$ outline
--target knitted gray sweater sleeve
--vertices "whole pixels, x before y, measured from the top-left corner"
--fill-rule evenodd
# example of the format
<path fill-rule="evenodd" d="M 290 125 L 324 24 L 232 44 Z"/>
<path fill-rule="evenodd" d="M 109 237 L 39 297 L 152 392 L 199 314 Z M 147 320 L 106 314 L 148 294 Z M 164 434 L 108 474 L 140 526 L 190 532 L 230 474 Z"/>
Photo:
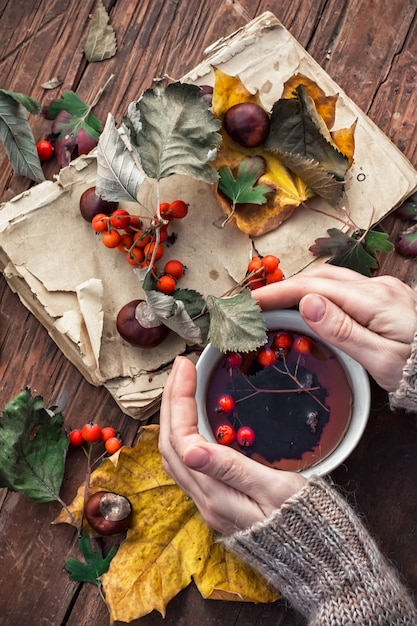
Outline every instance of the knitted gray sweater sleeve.
<path fill-rule="evenodd" d="M 417 330 L 416 332 L 411 347 L 411 354 L 403 370 L 402 379 L 398 388 L 395 392 L 389 394 L 390 407 L 394 410 L 399 409 L 403 409 L 407 411 L 417 412 Z"/>
<path fill-rule="evenodd" d="M 303 489 L 288 500 L 266 520 L 223 539 L 226 546 L 264 576 L 301 613 L 307 618 L 310 626 L 383 625 L 417 625 L 417 611 L 408 592 L 401 583 L 395 571 L 388 563 L 359 519 L 344 499 L 323 479 L 314 477 L 309 479 Z"/>

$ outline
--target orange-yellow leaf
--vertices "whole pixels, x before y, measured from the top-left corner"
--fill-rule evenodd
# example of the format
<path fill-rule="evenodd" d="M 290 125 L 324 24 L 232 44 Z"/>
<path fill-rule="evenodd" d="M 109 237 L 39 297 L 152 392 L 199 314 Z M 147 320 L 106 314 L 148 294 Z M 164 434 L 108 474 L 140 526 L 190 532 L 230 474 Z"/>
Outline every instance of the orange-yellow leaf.
<path fill-rule="evenodd" d="M 335 122 L 336 103 L 338 99 L 338 95 L 331 95 L 327 96 L 323 90 L 317 85 L 317 83 L 308 77 L 302 74 L 295 74 L 285 82 L 282 97 L 287 98 L 295 97 L 294 94 L 296 88 L 300 85 L 304 85 L 315 104 L 318 113 L 323 119 L 328 129 L 332 129 Z"/>
<path fill-rule="evenodd" d="M 239 78 L 226 74 L 217 68 L 214 70 L 215 78 L 215 83 L 212 101 L 212 112 L 215 117 L 220 118 L 230 107 L 243 102 L 249 102 L 261 104 L 259 97 L 258 92 L 252 94 L 244 85 Z"/>
<path fill-rule="evenodd" d="M 357 122 L 356 121 L 348 128 L 341 129 L 334 131 L 333 130 L 331 134 L 334 142 L 340 151 L 347 156 L 350 167 L 353 162 L 353 158 L 355 147 L 354 134 Z"/>
<path fill-rule="evenodd" d="M 258 183 L 266 185 L 272 189 L 271 193 L 267 195 L 267 203 L 260 205 L 247 203 L 237 205 L 232 220 L 240 230 L 252 236 L 259 236 L 276 229 L 280 224 L 290 217 L 295 209 L 304 201 L 314 194 L 300 178 L 289 171 L 274 154 L 260 148 L 254 148 L 250 149 L 240 146 L 235 142 L 222 130 L 222 142 L 216 160 L 211 164 L 217 169 L 225 166 L 229 167 L 235 177 L 240 161 L 249 156 L 259 156 L 264 159 L 266 167 L 265 173 L 259 178 Z M 232 210 L 231 201 L 215 188 L 216 197 L 220 207 L 225 214 L 229 215 Z"/>
<path fill-rule="evenodd" d="M 159 426 L 149 426 L 142 429 L 142 433 L 136 448 L 122 447 L 118 459 L 108 459 L 91 476 L 91 493 L 101 490 L 113 491 L 129 498 L 134 512 L 132 524 L 116 555 L 111 562 L 109 571 L 102 577 L 103 589 L 112 621 L 130 622 L 157 609 L 164 617 L 168 602 L 194 579 L 203 597 L 210 598 L 259 602 L 268 602 L 277 599 L 277 594 L 269 588 L 266 582 L 232 554 L 227 552 L 215 533 L 204 522 L 191 499 L 180 489 L 163 469 L 158 447 Z M 84 488 L 81 487 L 70 509 L 77 519 L 81 518 Z M 69 518 L 64 515 L 56 521 L 69 522 Z"/>

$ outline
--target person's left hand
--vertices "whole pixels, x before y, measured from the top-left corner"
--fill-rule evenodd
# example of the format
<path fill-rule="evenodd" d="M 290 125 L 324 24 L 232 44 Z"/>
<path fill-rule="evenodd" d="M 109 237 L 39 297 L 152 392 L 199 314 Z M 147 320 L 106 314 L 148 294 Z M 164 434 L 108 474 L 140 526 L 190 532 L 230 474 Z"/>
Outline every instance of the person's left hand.
<path fill-rule="evenodd" d="M 208 525 L 221 533 L 230 534 L 237 530 L 245 529 L 253 524 L 266 518 L 288 498 L 302 488 L 307 480 L 299 474 L 278 470 L 265 466 L 226 446 L 207 442 L 197 431 L 197 409 L 194 396 L 196 387 L 196 371 L 194 365 L 185 357 L 177 357 L 163 392 L 160 416 L 160 426 L 159 449 L 162 456 L 164 469 L 173 477 L 176 482 L 193 500 Z"/>

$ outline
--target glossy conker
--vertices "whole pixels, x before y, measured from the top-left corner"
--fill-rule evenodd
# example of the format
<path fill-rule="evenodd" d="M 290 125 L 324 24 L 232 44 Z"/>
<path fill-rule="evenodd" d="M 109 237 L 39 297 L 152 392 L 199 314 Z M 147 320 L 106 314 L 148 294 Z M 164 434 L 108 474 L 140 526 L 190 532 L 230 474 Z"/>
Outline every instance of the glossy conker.
<path fill-rule="evenodd" d="M 169 333 L 169 328 L 160 322 L 146 302 L 146 301 L 137 299 L 128 303 L 121 308 L 116 319 L 116 326 L 119 333 L 124 340 L 133 345 L 144 348 L 151 348 L 157 346 L 166 338 Z"/>
<path fill-rule="evenodd" d="M 102 213 L 109 215 L 118 208 L 118 202 L 111 202 L 103 199 L 97 195 L 95 186 L 87 189 L 81 194 L 79 202 L 80 211 L 82 216 L 86 221 L 91 222 L 95 215 Z"/>
<path fill-rule="evenodd" d="M 226 112 L 223 119 L 223 125 L 225 130 L 233 140 L 245 147 L 250 148 L 257 147 L 264 143 L 270 132 L 270 121 L 268 113 L 258 104 L 249 102 L 243 102 L 232 106 Z"/>
<path fill-rule="evenodd" d="M 105 536 L 117 534 L 122 532 L 128 528 L 131 522 L 133 513 L 130 501 L 124 496 L 110 492 L 100 491 L 93 494 L 87 501 L 84 508 L 85 517 L 93 530 L 99 534 Z"/>

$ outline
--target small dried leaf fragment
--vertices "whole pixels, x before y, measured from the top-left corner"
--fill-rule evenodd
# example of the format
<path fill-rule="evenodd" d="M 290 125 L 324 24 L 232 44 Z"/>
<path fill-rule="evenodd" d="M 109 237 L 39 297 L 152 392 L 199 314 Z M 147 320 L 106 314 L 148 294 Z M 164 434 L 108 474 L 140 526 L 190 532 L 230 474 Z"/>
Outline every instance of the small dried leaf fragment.
<path fill-rule="evenodd" d="M 41 84 L 41 87 L 44 89 L 51 90 L 56 88 L 63 84 L 63 79 L 58 76 L 56 76 Z"/>
<path fill-rule="evenodd" d="M 92 62 L 96 62 L 111 58 L 116 54 L 117 46 L 115 33 L 113 28 L 109 23 L 109 16 L 103 4 L 100 0 L 92 16 L 88 34 L 84 50 L 85 55 L 88 61 Z"/>

